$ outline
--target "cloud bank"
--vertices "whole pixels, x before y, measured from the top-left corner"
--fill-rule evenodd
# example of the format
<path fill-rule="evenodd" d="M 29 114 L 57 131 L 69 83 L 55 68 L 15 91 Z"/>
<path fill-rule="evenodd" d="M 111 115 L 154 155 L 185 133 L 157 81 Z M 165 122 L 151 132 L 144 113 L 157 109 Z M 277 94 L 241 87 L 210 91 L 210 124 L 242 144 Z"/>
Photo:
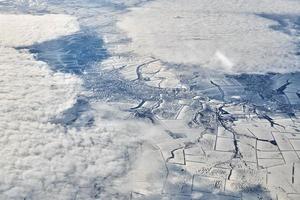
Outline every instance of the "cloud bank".
<path fill-rule="evenodd" d="M 277 72 L 282 73 L 300 70 L 297 43 L 299 41 L 296 36 L 297 29 L 294 23 L 300 11 L 300 4 L 296 1 L 289 1 L 278 0 L 274 1 L 266 0 L 245 1 L 241 0 L 236 1 L 234 0 L 206 0 L 202 1 L 192 0 L 160 0 L 146 4 L 144 7 L 132 9 L 130 13 L 122 17 L 118 23 L 119 27 L 125 31 L 132 40 L 127 50 L 131 50 L 136 53 L 143 56 L 153 56 L 169 63 L 192 65 L 197 65 L 212 70 L 222 71 L 225 73 L 256 73 Z M 279 16 L 285 19 L 286 27 L 291 34 L 287 34 L 279 28 L 283 28 L 279 22 L 273 19 L 264 17 L 263 13 L 274 17 Z M 274 31 L 275 26 L 280 27 Z"/>
<path fill-rule="evenodd" d="M 8 46 L 12 47 L 21 46 L 27 46 L 31 45 L 35 43 L 39 43 L 73 33 L 79 30 L 79 25 L 75 17 L 70 16 L 61 14 L 57 15 L 52 14 L 35 16 L 33 15 L 10 15 L 0 14 L 0 25 L 1 29 L 0 34 L 0 46 Z"/>
<path fill-rule="evenodd" d="M 60 199 L 64 200 L 71 199 L 122 199 L 129 195 L 130 187 L 119 189 L 127 173 L 131 168 L 131 158 L 135 151 L 145 140 L 141 138 L 153 132 L 146 124 L 121 120 L 126 115 L 118 109 L 100 102 L 91 104 L 95 125 L 91 127 L 83 127 L 79 130 L 75 128 L 67 129 L 59 123 L 55 124 L 50 122 L 55 117 L 73 106 L 76 102 L 78 97 L 84 93 L 81 86 L 83 81 L 75 75 L 53 72 L 46 63 L 35 60 L 33 55 L 27 50 L 18 50 L 12 47 L 28 45 L 38 42 L 50 40 L 59 36 L 71 34 L 79 29 L 75 18 L 63 15 L 45 15 L 41 16 L 23 15 L 0 15 L 0 72 L 0 147 L 0 198 L 9 200 L 16 199 Z M 15 34 L 9 34 L 9 30 Z"/>

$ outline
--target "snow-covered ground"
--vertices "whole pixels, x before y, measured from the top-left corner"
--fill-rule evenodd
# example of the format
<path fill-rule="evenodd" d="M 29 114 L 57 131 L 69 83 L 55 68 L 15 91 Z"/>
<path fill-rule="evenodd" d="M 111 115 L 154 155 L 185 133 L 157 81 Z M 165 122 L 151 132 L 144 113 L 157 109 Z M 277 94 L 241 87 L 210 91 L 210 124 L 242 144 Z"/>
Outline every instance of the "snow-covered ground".
<path fill-rule="evenodd" d="M 229 0 L 156 0 L 152 1 L 136 0 L 125 1 L 119 0 L 88 1 L 82 0 L 0 0 L 0 199 L 8 200 L 31 199 L 85 200 L 94 199 L 153 199 L 249 200 L 290 199 L 295 200 L 300 198 L 300 123 L 299 118 L 300 100 L 299 45 L 299 24 L 300 2 L 291 0 L 263 0 L 259 1 Z"/>

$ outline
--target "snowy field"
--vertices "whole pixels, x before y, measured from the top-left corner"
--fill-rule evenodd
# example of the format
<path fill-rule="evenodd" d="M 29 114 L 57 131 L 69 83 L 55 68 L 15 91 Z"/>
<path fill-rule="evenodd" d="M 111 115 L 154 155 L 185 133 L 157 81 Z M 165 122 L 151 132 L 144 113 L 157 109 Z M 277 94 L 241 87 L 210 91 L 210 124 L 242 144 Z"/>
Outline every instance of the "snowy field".
<path fill-rule="evenodd" d="M 300 200 L 300 50 L 300 2 L 296 0 L 98 0 L 0 0 L 0 190 L 0 200 L 92 200 L 96 199 L 153 200 Z"/>

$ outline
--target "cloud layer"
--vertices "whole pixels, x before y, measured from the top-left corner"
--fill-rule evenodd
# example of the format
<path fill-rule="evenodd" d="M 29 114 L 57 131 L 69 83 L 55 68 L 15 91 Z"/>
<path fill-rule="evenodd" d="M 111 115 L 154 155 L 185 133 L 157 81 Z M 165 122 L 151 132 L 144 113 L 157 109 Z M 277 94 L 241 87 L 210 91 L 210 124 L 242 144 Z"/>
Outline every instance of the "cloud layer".
<path fill-rule="evenodd" d="M 51 71 L 46 63 L 35 60 L 33 55 L 27 50 L 17 50 L 12 47 L 27 45 L 48 40 L 77 31 L 77 23 L 74 18 L 62 15 L 46 15 L 42 16 L 18 15 L 0 15 L 1 25 L 16 33 L 10 35 L 7 29 L 0 29 L 0 83 L 1 87 L 0 92 L 0 147 L 0 199 L 56 199 L 60 200 L 75 199 L 121 199 L 129 194 L 129 188 L 120 190 L 121 180 L 125 177 L 127 172 L 131 167 L 131 156 L 143 141 L 142 137 L 153 132 L 145 124 L 121 120 L 126 115 L 118 109 L 100 102 L 90 105 L 94 110 L 94 126 L 87 128 L 83 127 L 79 130 L 75 128 L 66 129 L 63 125 L 50 123 L 53 118 L 70 108 L 76 103 L 78 96 L 82 95 L 82 81 L 75 75 L 65 74 Z M 125 196 L 120 191 L 126 192 Z"/>
<path fill-rule="evenodd" d="M 229 0 L 215 1 L 207 0 L 203 1 L 189 0 L 159 0 L 147 4 L 141 8 L 135 8 L 126 16 L 120 19 L 119 26 L 126 31 L 132 41 L 127 50 L 132 50 L 139 55 L 156 57 L 171 63 L 193 65 L 198 65 L 213 70 L 222 71 L 226 73 L 241 73 L 245 72 L 254 73 L 277 72 L 281 73 L 293 71 L 298 71 L 300 68 L 298 60 L 296 42 L 298 42 L 295 32 L 297 32 L 295 25 L 293 21 L 300 12 L 300 6 L 298 2 L 294 1 L 270 0 L 257 1 Z M 281 27 L 278 21 L 273 19 L 264 17 L 262 13 L 268 14 L 271 16 L 284 19 L 287 27 Z M 284 33 L 280 28 L 288 28 L 291 34 Z M 275 30 L 273 29 L 275 26 L 280 27 Z"/>
<path fill-rule="evenodd" d="M 54 14 L 36 16 L 32 15 L 10 15 L 0 14 L 0 25 L 1 29 L 0 34 L 0 46 L 14 46 L 12 47 L 20 46 L 27 46 L 31 45 L 35 43 L 39 43 L 73 33 L 79 30 L 79 25 L 75 17 L 70 16 L 66 15 L 52 15 Z"/>

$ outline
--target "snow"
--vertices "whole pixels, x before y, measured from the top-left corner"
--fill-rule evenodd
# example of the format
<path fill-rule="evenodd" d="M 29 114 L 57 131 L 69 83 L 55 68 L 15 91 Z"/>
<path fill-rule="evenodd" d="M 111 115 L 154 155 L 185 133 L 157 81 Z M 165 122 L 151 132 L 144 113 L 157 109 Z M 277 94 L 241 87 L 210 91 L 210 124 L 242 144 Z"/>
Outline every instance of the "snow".
<path fill-rule="evenodd" d="M 106 10 L 80 0 L 70 1 L 66 0 L 50 9 L 49 13 L 73 13 L 78 17 L 62 14 L 26 15 L 0 14 L 0 49 L 0 199 L 63 199 L 238 199 L 271 199 L 277 195 L 278 199 L 297 198 L 300 193 L 299 174 L 299 117 L 293 119 L 283 116 L 273 117 L 277 124 L 272 127 L 268 121 L 260 118 L 252 112 L 253 107 L 209 98 L 203 92 L 207 85 L 190 91 L 189 76 L 178 76 L 178 71 L 189 71 L 190 67 L 196 72 L 212 74 L 212 81 L 224 89 L 225 98 L 242 101 L 244 95 L 237 90 L 230 94 L 240 83 L 215 78 L 214 70 L 224 73 L 258 72 L 263 73 L 268 71 L 285 72 L 297 70 L 299 66 L 294 54 L 296 38 L 292 21 L 288 21 L 288 33 L 270 28 L 281 25 L 269 18 L 263 17 L 269 15 L 281 15 L 288 20 L 299 13 L 299 6 L 296 1 L 264 0 L 259 1 L 207 0 L 158 0 L 144 4 L 130 12 L 110 13 Z M 37 59 L 25 46 L 52 40 L 56 42 L 63 36 L 89 32 L 105 34 L 104 41 L 112 57 L 94 65 L 104 71 L 90 69 L 91 73 L 74 74 L 51 71 L 53 66 Z M 74 107 L 83 96 L 87 99 L 88 115 L 95 121 L 89 126 L 72 126 L 57 122 L 63 114 Z M 97 90 L 88 90 L 83 82 L 89 78 L 97 80 L 93 86 L 101 92 L 107 82 L 110 86 L 104 91 L 105 97 L 117 102 L 102 102 L 101 95 L 97 96 Z M 47 1 L 21 0 L 16 3 L 25 6 L 36 6 Z M 154 125 L 150 120 L 136 117 L 134 112 L 153 113 Z M 113 21 L 119 16 L 119 26 L 131 37 L 132 41 L 116 30 Z M 104 1 L 122 6 L 122 0 Z M 99 79 L 103 77 L 112 80 L 102 83 Z M 97 76 L 103 72 L 114 76 Z M 79 23 L 89 28 L 80 30 Z M 65 121 L 72 121 L 72 112 Z M 138 0 L 124 2 L 134 5 Z M 119 90 L 124 98 L 117 99 Z M 116 76 L 120 72 L 127 80 Z M 142 100 L 141 108 L 135 108 Z M 77 55 L 70 60 L 78 61 Z M 194 82 L 201 82 L 201 76 Z M 235 152 L 242 155 L 235 158 Z M 135 100 L 127 100 L 127 95 Z M 237 119 L 230 123 L 231 117 Z M 227 112 L 217 113 L 221 109 Z M 57 56 L 55 51 L 50 56 Z"/>
<path fill-rule="evenodd" d="M 293 34 L 287 34 L 282 31 L 271 28 L 281 25 L 276 21 L 264 16 L 269 15 L 274 18 L 281 16 L 288 18 L 288 24 L 289 32 L 295 32 L 292 22 L 293 17 L 300 13 L 300 5 L 298 2 L 289 0 L 256 0 L 252 1 L 236 0 L 206 0 L 202 1 L 192 0 L 157 0 L 149 3 L 142 7 L 133 9 L 119 20 L 118 26 L 128 34 L 132 41 L 123 51 L 132 51 L 138 55 L 154 57 L 170 63 L 180 64 L 184 64 L 185 66 L 196 65 L 201 69 L 208 69 L 214 71 L 221 71 L 224 73 L 256 73 L 277 72 L 281 73 L 297 71 L 300 69 L 298 58 L 296 55 L 297 49 L 296 43 L 299 39 Z"/>

